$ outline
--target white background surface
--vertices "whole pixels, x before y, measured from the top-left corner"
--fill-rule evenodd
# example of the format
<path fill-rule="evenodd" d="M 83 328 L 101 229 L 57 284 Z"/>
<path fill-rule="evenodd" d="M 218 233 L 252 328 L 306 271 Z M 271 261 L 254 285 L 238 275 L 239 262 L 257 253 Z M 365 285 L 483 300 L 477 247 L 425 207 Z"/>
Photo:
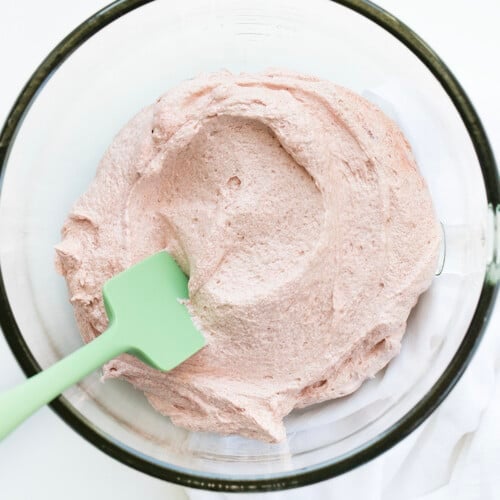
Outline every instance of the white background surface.
<path fill-rule="evenodd" d="M 146 498 L 150 500 L 187 498 L 182 489 L 149 477 L 124 466 L 103 454 L 81 438 L 62 422 L 46 407 L 39 412 L 0 445 L 0 498 L 7 500 L 66 499 L 80 500 L 113 498 L 128 499 Z M 497 158 L 500 158 L 500 107 L 497 88 L 500 80 L 498 53 L 500 46 L 500 0 L 378 0 L 379 4 L 397 16 L 424 38 L 440 55 L 456 75 L 473 101 L 490 136 Z M 0 3 L 0 58 L 3 70 L 0 80 L 0 120 L 3 120 L 21 88 L 35 68 L 47 54 L 66 34 L 87 17 L 107 3 L 102 0 L 18 0 Z M 21 382 L 24 378 L 2 336 L 0 342 L 0 391 Z M 489 337 L 500 329 L 500 315 L 498 310 L 488 330 Z M 500 463 L 500 442 L 494 455 L 488 458 Z M 486 498 L 482 496 L 463 497 L 470 500 Z M 491 436 L 483 432 L 481 440 L 488 440 Z M 335 498 L 334 493 L 325 493 L 325 498 Z M 461 396 L 459 384 L 454 396 Z"/>

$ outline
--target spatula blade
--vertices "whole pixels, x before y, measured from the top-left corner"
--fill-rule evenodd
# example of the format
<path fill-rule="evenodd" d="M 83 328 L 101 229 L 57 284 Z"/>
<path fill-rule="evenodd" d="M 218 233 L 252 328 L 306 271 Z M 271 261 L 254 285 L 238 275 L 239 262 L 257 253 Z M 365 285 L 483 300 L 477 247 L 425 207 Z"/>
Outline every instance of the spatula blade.
<path fill-rule="evenodd" d="M 132 346 L 129 352 L 153 367 L 162 370 L 171 370 L 201 349 L 205 344 L 205 339 L 194 325 L 185 305 L 179 300 L 188 298 L 188 279 L 172 257 L 167 252 L 162 251 L 140 262 L 109 280 L 103 287 L 103 299 L 110 323 L 120 336 Z"/>

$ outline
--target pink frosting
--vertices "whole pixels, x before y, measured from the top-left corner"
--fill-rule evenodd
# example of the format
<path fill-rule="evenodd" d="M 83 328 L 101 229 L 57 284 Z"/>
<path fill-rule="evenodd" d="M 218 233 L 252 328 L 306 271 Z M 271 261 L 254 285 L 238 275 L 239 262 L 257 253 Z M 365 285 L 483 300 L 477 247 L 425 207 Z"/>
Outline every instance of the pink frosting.
<path fill-rule="evenodd" d="M 74 206 L 63 228 L 63 241 L 57 246 L 56 267 L 66 278 L 79 327 L 86 343 L 108 326 L 100 291 L 105 280 L 154 252 L 166 248 L 189 275 L 189 309 L 208 342 L 204 349 L 168 374 L 150 368 L 128 354 L 105 365 L 105 377 L 123 377 L 145 393 L 153 407 L 187 429 L 236 434 L 268 441 L 279 441 L 285 437 L 283 419 L 291 410 L 349 394 L 388 363 L 398 352 L 410 310 L 433 279 L 440 244 L 439 229 L 428 190 L 417 169 L 409 145 L 396 125 L 373 105 L 351 91 L 322 80 L 293 73 L 273 71 L 255 75 L 222 72 L 200 76 L 173 89 L 138 114 L 120 131 L 101 161 L 94 182 Z"/>

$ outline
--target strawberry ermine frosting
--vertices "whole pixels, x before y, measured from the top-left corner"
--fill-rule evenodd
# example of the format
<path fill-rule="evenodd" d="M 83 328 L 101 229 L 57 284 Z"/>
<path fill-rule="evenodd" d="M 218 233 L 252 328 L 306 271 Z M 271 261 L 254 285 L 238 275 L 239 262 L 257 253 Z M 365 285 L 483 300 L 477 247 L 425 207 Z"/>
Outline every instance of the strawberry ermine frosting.
<path fill-rule="evenodd" d="M 166 248 L 189 276 L 189 310 L 206 338 L 207 346 L 171 372 L 159 372 L 127 354 L 105 365 L 104 377 L 122 377 L 144 392 L 154 408 L 185 429 L 233 434 L 273 442 L 285 439 L 284 417 L 294 409 L 350 394 L 387 364 L 398 352 L 410 310 L 431 282 L 439 253 L 440 231 L 426 184 L 419 173 L 409 145 L 397 126 L 377 108 L 352 91 L 313 77 L 281 71 L 236 75 L 223 71 L 186 81 L 137 114 L 118 134 L 100 162 L 94 182 L 73 208 L 62 230 L 63 241 L 57 246 L 56 267 L 66 278 L 79 327 L 86 343 L 107 328 L 101 292 L 104 281 L 149 255 Z"/>

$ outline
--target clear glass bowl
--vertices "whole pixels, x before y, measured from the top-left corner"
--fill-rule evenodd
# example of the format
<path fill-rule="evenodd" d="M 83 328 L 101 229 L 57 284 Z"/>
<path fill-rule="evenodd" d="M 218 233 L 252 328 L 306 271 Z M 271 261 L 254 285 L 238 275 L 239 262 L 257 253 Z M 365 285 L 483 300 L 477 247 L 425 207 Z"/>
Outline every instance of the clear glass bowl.
<path fill-rule="evenodd" d="M 314 74 L 379 99 L 372 89 L 392 87 L 400 95 L 392 111 L 406 123 L 423 122 L 408 132 L 444 227 L 444 266 L 411 315 L 400 356 L 374 380 L 368 382 L 354 395 L 293 413 L 287 420 L 288 440 L 276 446 L 239 438 L 183 431 L 152 410 L 141 394 L 117 379 L 102 384 L 96 372 L 52 403 L 53 409 L 78 432 L 102 450 L 126 464 L 163 479 L 193 487 L 230 491 L 280 489 L 303 485 L 338 475 L 379 455 L 411 432 L 441 403 L 465 369 L 483 333 L 495 295 L 498 276 L 496 220 L 500 185 L 492 154 L 479 119 L 457 81 L 432 50 L 398 20 L 372 4 L 361 0 L 263 1 L 220 0 L 216 1 L 120 0 L 91 17 L 62 41 L 39 67 L 22 92 L 5 125 L 0 140 L 0 157 L 3 181 L 0 202 L 0 320 L 4 334 L 27 376 L 49 366 L 81 345 L 63 278 L 55 274 L 53 246 L 60 240 L 59 230 L 70 208 L 93 177 L 97 163 L 116 132 L 135 113 L 173 85 L 200 72 L 225 68 L 235 71 L 258 71 L 272 66 Z M 397 386 L 383 387 L 391 370 L 401 374 Z"/>

